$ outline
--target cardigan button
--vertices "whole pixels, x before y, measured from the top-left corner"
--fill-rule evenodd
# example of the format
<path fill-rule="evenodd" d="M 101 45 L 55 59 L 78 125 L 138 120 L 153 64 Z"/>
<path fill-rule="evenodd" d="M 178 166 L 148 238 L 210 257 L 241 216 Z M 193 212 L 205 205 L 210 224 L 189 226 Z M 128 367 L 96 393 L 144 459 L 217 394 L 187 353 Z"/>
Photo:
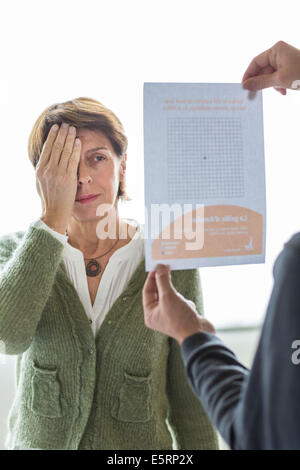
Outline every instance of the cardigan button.
<path fill-rule="evenodd" d="M 91 354 L 92 355 L 94 351 L 94 349 L 95 348 L 91 347 L 89 349 L 89 354 Z"/>

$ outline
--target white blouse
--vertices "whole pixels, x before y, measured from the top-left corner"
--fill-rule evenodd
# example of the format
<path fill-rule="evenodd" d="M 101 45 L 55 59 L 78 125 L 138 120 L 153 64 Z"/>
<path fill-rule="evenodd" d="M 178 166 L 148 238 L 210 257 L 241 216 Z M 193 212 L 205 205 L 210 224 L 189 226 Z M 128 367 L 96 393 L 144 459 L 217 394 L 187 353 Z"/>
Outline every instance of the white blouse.
<path fill-rule="evenodd" d="M 77 291 L 89 319 L 95 337 L 106 315 L 116 300 L 125 290 L 131 277 L 144 256 L 144 231 L 143 226 L 138 224 L 135 220 L 127 219 L 123 219 L 128 223 L 137 227 L 137 231 L 132 239 L 129 243 L 115 251 L 110 258 L 100 281 L 98 289 L 93 306 L 92 306 L 88 288 L 85 264 L 83 254 L 80 250 L 75 248 L 68 243 L 68 236 L 57 232 L 52 229 L 40 219 L 29 225 L 45 229 L 64 244 L 64 248 L 62 252 L 62 256 L 67 272 L 69 278 Z"/>

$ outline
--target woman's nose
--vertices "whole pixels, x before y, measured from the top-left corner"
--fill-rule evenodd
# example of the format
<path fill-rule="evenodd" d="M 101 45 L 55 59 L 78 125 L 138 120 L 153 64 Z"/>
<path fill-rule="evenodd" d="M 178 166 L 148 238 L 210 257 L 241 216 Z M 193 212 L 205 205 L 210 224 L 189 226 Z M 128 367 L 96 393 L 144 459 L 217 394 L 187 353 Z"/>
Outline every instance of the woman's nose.
<path fill-rule="evenodd" d="M 82 168 L 80 169 L 78 168 L 77 176 L 78 178 L 78 183 L 80 184 L 89 183 L 91 180 L 91 178 L 87 170 Z"/>

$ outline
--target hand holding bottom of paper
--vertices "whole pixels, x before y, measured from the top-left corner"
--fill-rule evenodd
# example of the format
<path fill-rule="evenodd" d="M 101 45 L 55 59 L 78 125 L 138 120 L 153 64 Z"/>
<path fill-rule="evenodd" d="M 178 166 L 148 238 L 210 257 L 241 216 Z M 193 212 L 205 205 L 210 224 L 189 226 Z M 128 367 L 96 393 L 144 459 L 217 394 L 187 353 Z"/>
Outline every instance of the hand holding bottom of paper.
<path fill-rule="evenodd" d="M 196 311 L 191 305 L 191 302 L 187 300 L 175 290 L 171 282 L 169 268 L 164 265 L 158 265 L 156 270 L 149 273 L 143 289 L 143 304 L 145 325 L 149 328 L 160 332 L 172 337 L 177 340 L 180 346 L 185 338 L 199 332 L 204 332 L 215 333 L 214 326 L 206 319 L 199 316 Z"/>

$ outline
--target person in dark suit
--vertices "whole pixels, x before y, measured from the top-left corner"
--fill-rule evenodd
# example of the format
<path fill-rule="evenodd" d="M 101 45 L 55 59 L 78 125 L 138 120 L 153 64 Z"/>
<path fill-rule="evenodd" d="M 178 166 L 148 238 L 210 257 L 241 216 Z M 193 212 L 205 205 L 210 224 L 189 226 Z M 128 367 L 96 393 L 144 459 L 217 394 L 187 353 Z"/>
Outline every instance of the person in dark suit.
<path fill-rule="evenodd" d="M 150 272 L 144 285 L 143 294 L 144 317 L 146 326 L 176 339 L 180 346 L 189 381 L 195 393 L 199 398 L 212 422 L 232 449 L 300 449 L 300 287 L 300 233 L 296 233 L 285 245 L 273 266 L 274 284 L 254 361 L 251 370 L 243 366 L 232 351 L 216 336 L 214 326 L 206 319 L 202 317 L 179 295 L 171 283 L 168 266 L 158 265 L 156 271 Z M 242 80 L 244 88 L 254 91 L 272 87 L 285 96 L 287 89 L 300 89 L 300 50 L 280 40 L 272 47 L 254 58 L 247 69 Z"/>

